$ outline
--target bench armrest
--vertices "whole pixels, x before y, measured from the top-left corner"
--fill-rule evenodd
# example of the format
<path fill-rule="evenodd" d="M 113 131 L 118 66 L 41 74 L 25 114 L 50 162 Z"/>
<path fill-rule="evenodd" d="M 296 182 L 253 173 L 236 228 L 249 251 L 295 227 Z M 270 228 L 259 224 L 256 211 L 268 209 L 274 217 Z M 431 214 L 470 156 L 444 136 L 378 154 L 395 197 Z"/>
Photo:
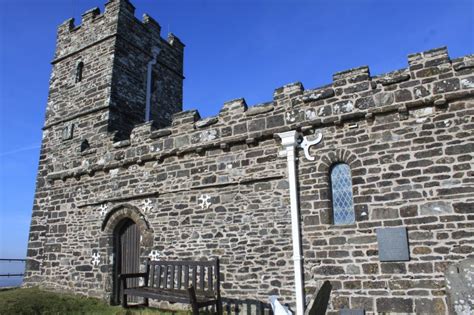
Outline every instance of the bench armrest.
<path fill-rule="evenodd" d="M 135 278 L 144 277 L 144 278 L 148 276 L 148 274 L 146 273 L 129 273 L 127 274 L 119 274 L 119 279 L 124 280 L 122 279 Z"/>
<path fill-rule="evenodd" d="M 148 286 L 148 273 L 144 272 L 146 273 L 136 273 L 120 274 L 118 275 L 119 281 L 123 290 L 127 288 L 127 281 L 125 280 L 132 278 L 138 278 L 143 277 L 145 281 L 145 285 Z"/>

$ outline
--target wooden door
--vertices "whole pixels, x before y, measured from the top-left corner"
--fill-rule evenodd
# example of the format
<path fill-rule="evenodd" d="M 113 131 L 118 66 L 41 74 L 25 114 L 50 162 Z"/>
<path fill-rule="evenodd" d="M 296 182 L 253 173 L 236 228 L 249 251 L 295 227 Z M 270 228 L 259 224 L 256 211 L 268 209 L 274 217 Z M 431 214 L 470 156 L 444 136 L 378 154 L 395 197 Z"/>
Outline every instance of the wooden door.
<path fill-rule="evenodd" d="M 124 219 L 118 225 L 115 232 L 115 279 L 118 279 L 118 274 L 133 273 L 137 273 L 141 271 L 139 269 L 140 265 L 139 261 L 140 241 L 140 232 L 137 224 L 132 219 Z M 115 299 L 116 303 L 120 303 L 121 295 L 120 281 L 116 280 L 115 290 Z M 127 287 L 139 286 L 139 278 L 134 279 L 127 279 Z M 137 302 L 137 298 L 129 297 L 128 302 Z"/>

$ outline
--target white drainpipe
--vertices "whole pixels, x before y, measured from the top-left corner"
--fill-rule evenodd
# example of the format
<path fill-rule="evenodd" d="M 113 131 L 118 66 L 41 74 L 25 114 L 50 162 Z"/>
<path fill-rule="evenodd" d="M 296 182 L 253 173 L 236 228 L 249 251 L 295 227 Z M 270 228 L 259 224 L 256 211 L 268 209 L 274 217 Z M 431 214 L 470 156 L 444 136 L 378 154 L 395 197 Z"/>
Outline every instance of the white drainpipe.
<path fill-rule="evenodd" d="M 295 158 L 295 149 L 298 145 L 297 138 L 299 134 L 295 131 L 290 131 L 277 134 L 281 139 L 284 150 L 280 152 L 280 156 L 287 156 L 288 173 L 288 177 L 290 192 L 291 215 L 292 227 L 293 257 L 294 265 L 296 304 L 296 315 L 303 315 L 305 306 L 304 303 L 304 296 L 302 266 L 300 231 L 300 224 L 298 204 L 298 195 L 296 181 Z"/>
<path fill-rule="evenodd" d="M 161 49 L 157 47 L 153 47 L 152 52 L 153 58 L 149 62 L 147 66 L 147 76 L 146 97 L 146 101 L 145 118 L 145 122 L 146 122 L 150 121 L 151 103 L 151 98 L 152 76 L 152 68 L 157 62 L 157 57 Z"/>

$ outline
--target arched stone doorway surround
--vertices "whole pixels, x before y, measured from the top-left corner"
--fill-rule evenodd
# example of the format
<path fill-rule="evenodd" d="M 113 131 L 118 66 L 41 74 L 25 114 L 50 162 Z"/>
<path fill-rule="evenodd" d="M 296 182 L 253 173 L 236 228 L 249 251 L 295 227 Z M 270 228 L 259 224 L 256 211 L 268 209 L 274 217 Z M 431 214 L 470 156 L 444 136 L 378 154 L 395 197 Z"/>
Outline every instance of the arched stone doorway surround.
<path fill-rule="evenodd" d="M 152 229 L 144 214 L 136 207 L 130 204 L 121 204 L 112 208 L 106 215 L 102 223 L 101 229 L 103 234 L 100 240 L 100 247 L 106 248 L 108 259 L 103 271 L 106 275 L 106 292 L 113 304 L 119 304 L 119 283 L 117 277 L 123 268 L 124 262 L 123 257 L 118 257 L 126 252 L 139 256 L 130 260 L 133 261 L 137 259 L 141 265 L 144 261 L 153 247 L 153 242 L 154 234 Z M 130 248 L 130 250 L 123 250 L 127 246 L 136 247 L 140 248 Z M 135 240 L 134 234 L 140 240 Z"/>

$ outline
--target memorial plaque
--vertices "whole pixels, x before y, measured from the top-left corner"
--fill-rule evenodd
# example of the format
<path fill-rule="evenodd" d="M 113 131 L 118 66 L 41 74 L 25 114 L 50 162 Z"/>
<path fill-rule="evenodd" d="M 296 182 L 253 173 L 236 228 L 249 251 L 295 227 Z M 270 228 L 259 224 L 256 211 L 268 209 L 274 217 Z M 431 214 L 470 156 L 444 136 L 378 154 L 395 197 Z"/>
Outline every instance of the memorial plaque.
<path fill-rule="evenodd" d="M 396 228 L 382 228 L 376 229 L 378 246 L 379 254 L 379 260 L 383 262 L 392 261 L 409 261 L 409 252 L 408 245 L 407 232 L 405 227 L 398 227 Z"/>
<path fill-rule="evenodd" d="M 342 309 L 341 311 L 340 309 L 339 315 L 365 315 L 365 310 L 361 309 Z"/>

